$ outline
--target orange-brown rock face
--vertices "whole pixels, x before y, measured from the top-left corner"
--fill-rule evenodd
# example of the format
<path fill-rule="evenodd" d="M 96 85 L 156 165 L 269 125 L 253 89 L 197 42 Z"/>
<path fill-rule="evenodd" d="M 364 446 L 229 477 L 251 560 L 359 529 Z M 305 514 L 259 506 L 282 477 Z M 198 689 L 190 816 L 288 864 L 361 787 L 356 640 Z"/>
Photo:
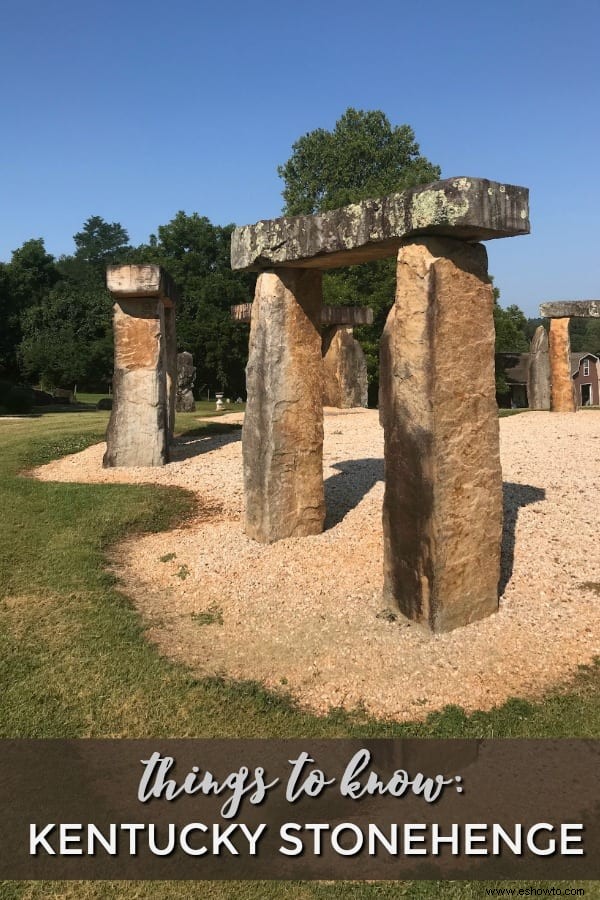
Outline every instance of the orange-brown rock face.
<path fill-rule="evenodd" d="M 321 275 L 319 271 L 286 269 L 262 273 L 258 279 L 253 307 L 247 371 L 247 404 L 243 429 L 243 452 L 245 499 L 245 526 L 247 534 L 256 540 L 267 543 L 287 537 L 313 534 L 322 532 L 325 514 L 322 465 L 323 421 L 322 401 L 323 391 L 320 320 L 322 298 Z"/>
<path fill-rule="evenodd" d="M 107 433 L 107 449 L 103 462 L 103 466 L 149 466 L 162 465 L 168 460 L 168 427 L 164 307 L 159 299 L 121 299 L 114 305 L 113 320 L 115 344 L 115 367 L 113 379 L 113 407 Z"/>
<path fill-rule="evenodd" d="M 399 250 L 396 300 L 387 320 L 381 347 L 380 414 L 385 433 L 384 562 L 384 599 L 408 617 L 436 631 L 447 631 L 489 615 L 497 610 L 502 528 L 502 482 L 499 455 L 499 430 L 495 398 L 493 296 L 487 277 L 487 255 L 484 247 L 450 239 L 429 237 L 409 241 Z"/>
<path fill-rule="evenodd" d="M 552 410 L 559 412 L 575 412 L 576 408 L 571 370 L 570 353 L 569 318 L 551 318 L 550 323 L 550 333 L 549 337 L 552 390 Z"/>
<path fill-rule="evenodd" d="M 323 338 L 323 352 L 324 386 L 323 405 L 341 408 L 367 407 L 367 367 L 363 349 L 354 337 L 352 327 L 333 326 L 325 331 Z"/>

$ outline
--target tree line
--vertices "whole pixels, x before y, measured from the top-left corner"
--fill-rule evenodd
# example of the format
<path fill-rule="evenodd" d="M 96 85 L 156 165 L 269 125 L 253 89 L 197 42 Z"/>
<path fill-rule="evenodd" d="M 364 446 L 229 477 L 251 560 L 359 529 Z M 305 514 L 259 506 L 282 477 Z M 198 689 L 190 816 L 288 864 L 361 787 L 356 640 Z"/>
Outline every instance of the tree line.
<path fill-rule="evenodd" d="M 92 215 L 74 236 L 74 253 L 56 258 L 46 251 L 43 238 L 30 239 L 13 252 L 10 262 L 0 263 L 0 380 L 99 391 L 107 390 L 113 368 L 112 301 L 105 287 L 106 265 L 124 263 L 159 263 L 171 274 L 181 291 L 182 301 L 177 311 L 178 349 L 192 351 L 197 369 L 197 390 L 204 386 L 244 397 L 248 334 L 247 326 L 230 321 L 229 306 L 252 300 L 256 275 L 231 271 L 229 260 L 232 225 L 217 226 L 198 213 L 179 212 L 144 243 L 134 247 L 123 224 Z M 409 125 L 392 126 L 383 112 L 347 109 L 331 131 L 319 128 L 302 136 L 293 144 L 290 159 L 277 170 L 283 181 L 284 215 L 310 214 L 440 179 L 440 167 L 423 157 Z M 379 341 L 395 291 L 395 263 L 391 258 L 329 272 L 324 275 L 324 303 L 336 305 L 370 305 L 374 311 L 374 325 L 355 330 L 367 357 L 371 403 L 376 402 L 379 364 Z M 502 309 L 495 289 L 496 351 L 525 352 L 539 319 L 527 319 L 517 305 Z M 572 348 L 600 352 L 600 322 L 573 321 Z"/>
<path fill-rule="evenodd" d="M 182 300 L 177 312 L 179 350 L 189 350 L 195 355 L 199 382 L 237 394 L 243 391 L 247 336 L 244 327 L 229 320 L 229 305 L 247 301 L 253 292 L 255 277 L 230 271 L 229 260 L 230 235 L 234 226 L 216 226 L 200 215 L 179 212 L 168 224 L 159 227 L 144 245 L 132 247 L 126 229 L 119 223 L 109 223 L 97 215 L 90 217 L 74 237 L 75 252 L 56 259 L 46 251 L 43 238 L 29 240 L 13 253 L 9 263 L 0 264 L 0 307 L 4 327 L 0 333 L 0 378 L 39 384 L 46 388 L 64 387 L 103 391 L 107 389 L 113 370 L 112 300 L 105 286 L 106 265 L 128 263 L 157 263 L 169 271 L 181 289 Z"/>

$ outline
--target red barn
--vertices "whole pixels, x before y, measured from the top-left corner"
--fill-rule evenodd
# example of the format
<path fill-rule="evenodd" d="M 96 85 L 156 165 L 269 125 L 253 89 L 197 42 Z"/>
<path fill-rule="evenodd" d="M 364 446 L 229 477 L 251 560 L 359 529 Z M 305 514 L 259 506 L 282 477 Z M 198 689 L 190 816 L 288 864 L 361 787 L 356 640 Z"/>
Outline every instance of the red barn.
<path fill-rule="evenodd" d="M 575 391 L 575 398 L 577 406 L 600 406 L 600 359 L 590 352 L 571 353 L 571 368 Z"/>

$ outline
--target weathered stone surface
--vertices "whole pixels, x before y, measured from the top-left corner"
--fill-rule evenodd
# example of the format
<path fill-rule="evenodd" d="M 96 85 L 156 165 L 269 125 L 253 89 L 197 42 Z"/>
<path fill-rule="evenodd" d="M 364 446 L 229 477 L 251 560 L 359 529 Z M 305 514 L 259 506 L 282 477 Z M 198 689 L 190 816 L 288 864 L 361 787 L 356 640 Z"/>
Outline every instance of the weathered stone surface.
<path fill-rule="evenodd" d="M 323 360 L 324 382 L 323 405 L 341 408 L 366 407 L 368 403 L 367 367 L 365 356 L 360 343 L 353 337 L 353 328 L 342 326 L 331 326 L 323 333 Z"/>
<path fill-rule="evenodd" d="M 175 304 L 178 299 L 178 291 L 172 279 L 162 267 L 152 264 L 133 264 L 131 265 L 117 265 L 107 267 L 107 285 L 108 289 L 114 297 L 136 298 L 145 298 L 156 297 L 162 299 L 165 305 Z"/>
<path fill-rule="evenodd" d="M 247 535 L 266 544 L 285 537 L 314 534 L 322 531 L 325 515 L 322 460 L 323 426 L 322 398 L 323 394 L 320 322 L 322 296 L 320 272 L 288 269 L 261 274 L 258 280 L 252 314 L 247 371 L 247 402 L 243 431 L 243 461 L 245 492 L 245 527 Z"/>
<path fill-rule="evenodd" d="M 579 317 L 587 317 L 596 318 L 600 317 L 600 300 L 584 300 L 580 301 L 557 301 L 547 302 L 540 305 L 540 315 L 543 317 L 556 318 Z"/>
<path fill-rule="evenodd" d="M 195 402 L 193 394 L 193 389 L 195 381 L 196 369 L 193 364 L 193 356 L 190 352 L 184 351 L 177 355 L 177 396 L 176 409 L 180 412 L 191 412 L 195 410 Z"/>
<path fill-rule="evenodd" d="M 121 299 L 113 307 L 113 321 L 115 341 L 115 369 L 113 377 L 113 407 L 107 433 L 107 448 L 103 461 L 104 467 L 121 466 L 162 466 L 168 459 L 168 423 L 165 351 L 163 346 L 165 330 L 163 301 L 152 299 Z"/>
<path fill-rule="evenodd" d="M 426 185 L 420 185 L 384 198 L 364 201 L 336 210 L 308 216 L 285 217 L 236 228 L 232 234 L 231 261 L 233 269 L 264 269 L 284 266 L 326 268 L 355 264 L 392 255 L 396 252 L 402 240 L 412 235 L 439 235 L 471 241 L 504 237 L 529 233 L 528 189 L 522 187 L 501 184 L 478 178 L 457 177 Z"/>
<path fill-rule="evenodd" d="M 544 326 L 538 326 L 531 341 L 529 357 L 527 392 L 529 408 L 533 410 L 549 410 L 551 406 L 551 379 L 548 334 Z"/>
<path fill-rule="evenodd" d="M 177 346 L 175 306 L 164 306 L 165 335 L 164 345 L 165 357 L 166 385 L 167 419 L 169 440 L 173 439 L 175 420 L 177 385 Z"/>
<path fill-rule="evenodd" d="M 373 310 L 368 307 L 345 307 L 323 306 L 321 313 L 321 324 L 326 326 L 333 325 L 343 325 L 350 326 L 369 325 L 373 323 Z M 230 307 L 231 320 L 247 323 L 251 322 L 252 308 L 252 303 L 234 305 Z"/>
<path fill-rule="evenodd" d="M 550 318 L 549 350 L 551 374 L 551 407 L 554 412 L 576 412 L 576 407 L 571 367 L 570 351 L 569 318 Z"/>
<path fill-rule="evenodd" d="M 487 256 L 484 247 L 448 239 L 423 238 L 404 243 L 398 255 L 396 300 L 386 323 L 381 346 L 380 414 L 385 433 L 384 562 L 384 599 L 408 617 L 440 633 L 482 618 L 497 610 L 502 528 L 502 482 L 499 455 L 499 430 L 495 398 L 493 296 L 487 276 Z M 464 364 L 467 347 L 470 365 Z"/>

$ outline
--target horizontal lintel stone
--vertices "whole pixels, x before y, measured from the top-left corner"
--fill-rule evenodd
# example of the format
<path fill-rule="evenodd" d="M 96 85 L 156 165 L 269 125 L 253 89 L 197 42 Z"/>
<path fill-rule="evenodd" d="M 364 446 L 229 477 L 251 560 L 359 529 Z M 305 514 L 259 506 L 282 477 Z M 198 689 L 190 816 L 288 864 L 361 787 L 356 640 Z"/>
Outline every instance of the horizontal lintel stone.
<path fill-rule="evenodd" d="M 339 325 L 350 326 L 371 325 L 373 321 L 373 310 L 369 307 L 349 307 L 323 306 L 321 310 L 321 325 Z M 252 303 L 234 305 L 230 307 L 231 320 L 247 323 L 251 322 Z"/>
<path fill-rule="evenodd" d="M 396 254 L 402 240 L 412 236 L 433 235 L 452 237 L 467 241 L 479 241 L 528 234 L 530 230 L 527 188 L 477 178 L 457 177 L 425 185 L 419 185 L 381 199 L 370 199 L 336 210 L 309 215 L 278 218 L 236 228 L 232 234 L 231 265 L 234 270 L 260 270 L 276 267 L 311 267 L 323 269 L 361 263 Z"/>
<path fill-rule="evenodd" d="M 166 306 L 176 305 L 179 298 L 175 283 L 168 273 L 159 265 L 151 264 L 109 265 L 106 276 L 107 287 L 113 296 L 132 299 L 141 298 L 157 298 L 162 300 Z"/>
<path fill-rule="evenodd" d="M 542 303 L 540 306 L 540 316 L 548 318 L 560 318 L 577 317 L 600 318 L 600 300 L 584 300 L 580 301 L 555 301 Z"/>

